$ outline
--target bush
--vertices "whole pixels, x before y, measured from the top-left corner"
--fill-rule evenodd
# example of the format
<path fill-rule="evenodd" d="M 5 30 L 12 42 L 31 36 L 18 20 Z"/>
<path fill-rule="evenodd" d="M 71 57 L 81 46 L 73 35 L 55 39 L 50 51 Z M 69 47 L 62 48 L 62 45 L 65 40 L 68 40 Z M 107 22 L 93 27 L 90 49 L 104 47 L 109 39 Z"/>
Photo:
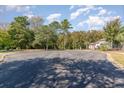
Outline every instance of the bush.
<path fill-rule="evenodd" d="M 7 46 L 3 49 L 8 50 L 11 48 L 8 46 Z"/>
<path fill-rule="evenodd" d="M 102 45 L 98 48 L 102 51 L 106 51 L 109 50 L 109 46 L 107 45 Z"/>

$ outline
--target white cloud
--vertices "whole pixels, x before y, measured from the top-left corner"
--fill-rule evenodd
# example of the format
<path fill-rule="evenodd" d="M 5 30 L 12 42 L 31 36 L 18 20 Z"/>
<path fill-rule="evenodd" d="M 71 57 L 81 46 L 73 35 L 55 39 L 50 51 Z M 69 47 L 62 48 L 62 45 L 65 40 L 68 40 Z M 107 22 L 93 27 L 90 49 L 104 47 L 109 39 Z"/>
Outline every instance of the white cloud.
<path fill-rule="evenodd" d="M 95 6 L 93 9 L 94 10 L 99 10 L 97 11 L 104 9 L 104 8 L 100 6 L 100 7 Z"/>
<path fill-rule="evenodd" d="M 113 12 L 111 11 L 109 11 L 108 14 L 109 15 L 113 14 Z"/>
<path fill-rule="evenodd" d="M 101 8 L 103 9 L 100 9 L 99 13 L 96 15 L 101 16 L 110 15 L 114 13 L 115 12 L 109 11 L 108 10 Z"/>
<path fill-rule="evenodd" d="M 34 12 L 29 11 L 31 12 L 24 13 L 24 16 L 27 16 L 29 19 L 35 16 L 33 13 Z"/>
<path fill-rule="evenodd" d="M 93 8 L 95 6 L 93 5 L 71 5 L 69 9 L 70 10 L 71 10 L 75 8 L 87 8 L 85 7 L 89 8 Z"/>
<path fill-rule="evenodd" d="M 32 7 L 28 6 L 18 5 L 7 5 L 6 7 L 6 11 L 12 11 L 13 10 L 17 12 L 25 12 L 30 11 L 30 8 Z"/>
<path fill-rule="evenodd" d="M 114 16 L 114 19 L 121 19 L 121 17 L 119 16 Z"/>
<path fill-rule="evenodd" d="M 102 10 L 104 8 L 102 7 L 98 7 L 98 10 Z"/>
<path fill-rule="evenodd" d="M 74 7 L 74 5 L 71 5 L 69 9 L 70 10 L 72 10 Z"/>
<path fill-rule="evenodd" d="M 89 29 L 90 30 L 101 30 L 102 28 L 98 26 L 94 26 Z"/>
<path fill-rule="evenodd" d="M 102 29 L 101 26 L 102 28 L 105 24 L 105 23 L 118 18 L 120 19 L 122 17 L 118 16 L 108 16 L 104 17 L 94 16 L 88 16 L 90 17 L 86 20 L 78 23 L 77 26 L 80 27 L 84 25 L 85 24 L 87 24 L 89 26 L 89 30 L 95 30 Z"/>
<path fill-rule="evenodd" d="M 31 7 L 30 6 L 26 6 L 22 8 L 25 10 L 23 11 L 30 11 L 31 9 Z"/>
<path fill-rule="evenodd" d="M 81 27 L 85 25 L 83 24 L 87 24 L 90 30 L 91 29 L 95 29 L 99 27 L 97 26 L 101 26 L 104 25 L 105 22 L 104 21 L 101 17 L 97 16 L 89 16 L 88 19 L 78 23 L 77 26 L 77 27 Z"/>
<path fill-rule="evenodd" d="M 116 13 L 114 11 L 110 11 L 106 9 L 105 9 L 102 7 L 95 7 L 95 10 L 98 10 L 98 12 L 97 16 L 106 16 L 111 15 Z"/>
<path fill-rule="evenodd" d="M 79 27 L 83 26 L 86 22 L 84 20 L 83 22 L 79 22 L 77 25 L 77 27 Z"/>
<path fill-rule="evenodd" d="M 84 26 L 82 25 L 87 24 L 89 28 L 87 28 L 91 30 L 92 28 L 92 30 L 99 29 L 101 29 L 99 27 L 103 25 L 104 25 L 105 22 L 104 21 L 101 17 L 97 16 L 88 16 L 90 17 L 86 20 L 79 23 L 78 24 L 77 26 Z"/>
<path fill-rule="evenodd" d="M 87 8 L 89 9 L 85 8 L 87 10 L 84 10 L 84 8 L 79 8 L 75 13 L 71 13 L 74 15 L 71 15 L 71 19 L 74 19 L 78 17 L 79 15 L 87 13 L 88 14 L 91 10 L 95 10 L 97 13 L 93 15 L 88 17 L 89 18 L 85 20 L 78 23 L 76 26 L 76 27 L 80 28 L 78 27 L 83 27 L 85 24 L 88 25 L 88 29 L 92 30 L 90 29 L 94 30 L 92 29 L 96 30 L 95 29 L 99 30 L 97 29 L 102 29 L 102 28 L 106 23 L 107 22 L 108 22 L 115 19 L 119 18 L 119 19 L 122 17 L 118 16 L 113 16 L 114 12 L 115 11 L 110 11 L 106 9 L 105 9 L 102 7 L 98 7 L 94 6 L 96 7 Z"/>
<path fill-rule="evenodd" d="M 61 16 L 61 14 L 59 13 L 53 13 L 55 14 L 51 14 L 45 19 L 47 19 L 49 23 L 53 21 L 59 21 L 59 19 Z"/>
<path fill-rule="evenodd" d="M 6 8 L 7 11 L 15 10 L 16 12 L 20 12 L 21 10 L 21 6 L 15 5 L 7 5 Z"/>
<path fill-rule="evenodd" d="M 93 22 L 97 24 L 93 24 L 89 25 L 89 29 L 92 30 L 98 30 L 102 29 L 102 28 L 105 24 L 105 23 L 115 19 L 119 19 L 118 18 L 120 19 L 122 17 L 118 16 L 110 16 L 106 17 L 103 17 L 99 18 L 100 19 L 95 21 L 97 22 Z"/>
<path fill-rule="evenodd" d="M 104 22 L 106 22 L 117 19 L 121 19 L 121 17 L 119 16 L 109 16 L 107 17 L 102 18 L 106 21 Z"/>
<path fill-rule="evenodd" d="M 6 10 L 12 10 L 17 8 L 17 5 L 7 5 L 6 8 Z"/>
<path fill-rule="evenodd" d="M 83 9 L 83 7 L 76 10 L 75 12 L 71 13 L 70 18 L 71 20 L 75 19 L 79 16 L 84 13 L 84 15 L 88 14 L 90 11 L 90 10 L 94 8 L 94 6 L 85 6 Z"/>
<path fill-rule="evenodd" d="M 31 10 L 31 8 L 32 6 L 18 5 L 8 5 L 5 7 L 6 11 L 14 11 L 23 13 L 23 15 L 28 17 L 29 18 L 33 17 L 34 16 L 35 16 Z"/>
<path fill-rule="evenodd" d="M 90 25 L 103 25 L 104 24 L 104 20 L 101 20 L 103 19 L 97 16 L 89 16 L 89 18 L 86 22 Z"/>
<path fill-rule="evenodd" d="M 105 9 L 101 9 L 98 14 L 100 16 L 107 14 L 107 10 Z"/>
<path fill-rule="evenodd" d="M 70 20 L 71 18 L 71 20 L 76 18 L 81 14 L 82 14 L 84 10 L 85 9 L 81 8 L 79 9 L 75 12 L 71 13 Z"/>

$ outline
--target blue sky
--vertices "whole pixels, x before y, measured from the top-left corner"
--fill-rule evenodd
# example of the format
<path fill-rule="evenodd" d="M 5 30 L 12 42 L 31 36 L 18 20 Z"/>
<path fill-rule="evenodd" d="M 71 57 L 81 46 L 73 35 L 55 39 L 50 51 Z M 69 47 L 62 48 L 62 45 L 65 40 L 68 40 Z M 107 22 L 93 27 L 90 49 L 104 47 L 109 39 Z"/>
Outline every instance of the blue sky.
<path fill-rule="evenodd" d="M 34 16 L 39 16 L 43 17 L 44 21 L 45 21 L 44 24 L 47 24 L 55 20 L 60 21 L 64 19 L 68 19 L 72 25 L 73 26 L 73 30 L 81 30 L 98 29 L 102 29 L 105 23 L 108 21 L 118 18 L 124 23 L 124 6 L 118 5 L 107 5 L 103 6 L 98 5 L 94 6 L 79 5 L 75 6 L 71 5 L 45 5 L 37 6 L 39 5 L 27 6 L 29 5 L 25 6 L 12 5 L 10 6 L 0 6 L 0 22 L 4 22 L 7 23 L 11 22 L 14 18 L 16 16 L 24 16 L 24 15 L 29 17 L 30 18 Z"/>

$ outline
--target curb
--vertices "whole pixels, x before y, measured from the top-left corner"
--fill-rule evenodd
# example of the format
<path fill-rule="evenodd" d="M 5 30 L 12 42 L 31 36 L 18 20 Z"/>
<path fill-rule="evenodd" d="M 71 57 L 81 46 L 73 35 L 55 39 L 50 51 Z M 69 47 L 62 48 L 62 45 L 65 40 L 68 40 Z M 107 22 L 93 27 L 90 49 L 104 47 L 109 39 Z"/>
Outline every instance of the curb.
<path fill-rule="evenodd" d="M 4 62 L 6 57 L 12 54 L 14 54 L 14 52 L 10 52 L 12 53 L 2 53 L 4 54 L 0 53 L 1 54 L 0 63 L 3 63 Z"/>
<path fill-rule="evenodd" d="M 3 54 L 1 58 L 0 57 L 0 62 L 4 62 L 4 60 L 6 56 L 6 54 Z"/>

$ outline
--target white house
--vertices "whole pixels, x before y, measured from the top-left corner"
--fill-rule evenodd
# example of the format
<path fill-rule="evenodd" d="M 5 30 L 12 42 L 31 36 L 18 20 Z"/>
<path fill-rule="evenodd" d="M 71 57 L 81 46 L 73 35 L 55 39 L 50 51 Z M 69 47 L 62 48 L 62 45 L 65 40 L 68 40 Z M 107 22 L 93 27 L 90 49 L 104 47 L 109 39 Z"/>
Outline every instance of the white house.
<path fill-rule="evenodd" d="M 90 44 L 89 46 L 89 50 L 90 49 L 94 50 L 99 48 L 100 46 L 104 44 L 108 44 L 108 42 L 104 39 L 102 39 L 98 41 Z"/>

